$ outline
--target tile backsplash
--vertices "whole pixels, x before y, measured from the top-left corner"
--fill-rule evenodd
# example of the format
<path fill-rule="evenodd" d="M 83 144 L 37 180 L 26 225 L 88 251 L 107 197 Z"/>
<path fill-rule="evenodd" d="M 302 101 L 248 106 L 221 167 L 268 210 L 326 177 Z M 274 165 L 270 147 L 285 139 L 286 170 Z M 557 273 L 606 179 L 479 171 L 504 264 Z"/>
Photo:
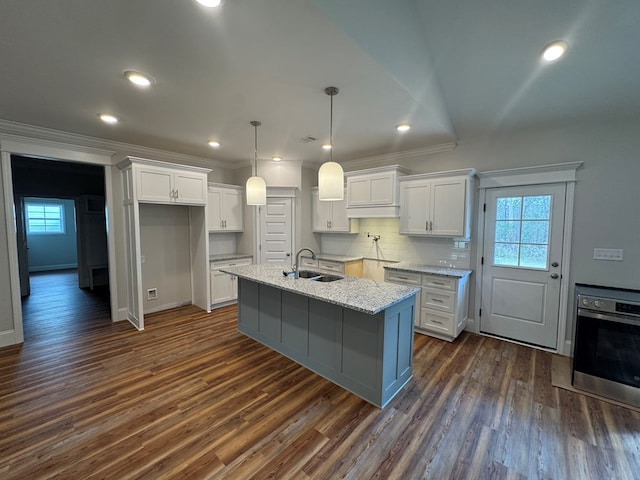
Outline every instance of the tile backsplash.
<path fill-rule="evenodd" d="M 399 235 L 399 218 L 387 218 L 383 219 L 360 219 L 360 229 L 358 234 L 320 234 L 321 253 L 344 255 L 362 256 L 369 259 L 403 261 L 427 265 L 444 266 L 469 269 L 471 260 L 470 255 L 469 242 L 448 238 L 437 238 Z M 374 236 L 380 236 L 379 241 L 374 241 Z"/>

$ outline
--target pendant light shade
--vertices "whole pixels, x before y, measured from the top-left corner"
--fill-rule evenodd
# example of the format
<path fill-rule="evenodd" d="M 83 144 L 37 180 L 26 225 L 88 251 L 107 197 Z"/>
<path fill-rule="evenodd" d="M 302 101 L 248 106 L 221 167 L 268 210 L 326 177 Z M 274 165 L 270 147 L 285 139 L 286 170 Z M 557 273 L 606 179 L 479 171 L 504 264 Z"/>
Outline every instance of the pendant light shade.
<path fill-rule="evenodd" d="M 261 125 L 261 122 L 257 121 L 250 121 L 251 125 L 254 126 L 255 133 L 254 154 L 254 169 L 253 176 L 248 179 L 246 183 L 246 197 L 247 205 L 266 205 L 266 183 L 261 177 L 257 176 L 257 127 Z"/>
<path fill-rule="evenodd" d="M 333 146 L 332 133 L 333 111 L 333 97 L 340 91 L 335 87 L 327 87 L 324 92 L 331 97 L 330 119 L 330 161 L 323 164 L 318 171 L 318 190 L 319 200 L 324 201 L 332 201 L 343 200 L 344 196 L 344 173 L 342 167 L 338 163 L 333 161 Z"/>

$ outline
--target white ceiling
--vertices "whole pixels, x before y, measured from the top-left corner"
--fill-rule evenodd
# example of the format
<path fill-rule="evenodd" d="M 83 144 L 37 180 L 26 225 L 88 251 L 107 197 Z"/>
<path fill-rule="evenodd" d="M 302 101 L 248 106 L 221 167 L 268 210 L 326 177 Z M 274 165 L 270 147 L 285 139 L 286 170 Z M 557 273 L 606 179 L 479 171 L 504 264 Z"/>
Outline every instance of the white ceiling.
<path fill-rule="evenodd" d="M 229 0 L 221 10 L 204 9 L 193 0 L 2 0 L 0 19 L 0 119 L 228 162 L 231 167 L 253 159 L 253 120 L 260 120 L 258 151 L 260 159 L 278 154 L 289 160 L 320 162 L 328 157 L 319 146 L 329 139 L 329 99 L 323 88 L 333 85 L 341 90 L 334 100 L 334 159 L 340 161 L 461 141 L 508 129 L 577 121 L 584 118 L 637 118 L 640 105 L 640 1 L 631 0 Z M 544 45 L 558 38 L 569 43 L 567 57 L 554 65 L 542 65 L 537 58 Z M 139 70 L 155 77 L 156 85 L 142 92 L 122 77 L 125 70 Z M 119 115 L 121 123 L 114 128 L 97 121 L 99 111 Z M 412 130 L 400 136 L 393 128 L 400 122 L 411 122 Z M 211 139 L 219 140 L 223 146 L 215 151 L 206 144 Z"/>

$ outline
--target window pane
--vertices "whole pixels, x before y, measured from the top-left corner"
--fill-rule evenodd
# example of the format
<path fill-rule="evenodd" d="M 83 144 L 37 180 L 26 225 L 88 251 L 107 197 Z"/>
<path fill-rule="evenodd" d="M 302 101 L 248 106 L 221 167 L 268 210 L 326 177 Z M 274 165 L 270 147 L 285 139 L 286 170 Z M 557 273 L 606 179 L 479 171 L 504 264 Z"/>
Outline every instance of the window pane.
<path fill-rule="evenodd" d="M 522 224 L 522 243 L 541 244 L 548 245 L 549 221 L 524 221 Z"/>
<path fill-rule="evenodd" d="M 56 234 L 61 233 L 65 233 L 64 222 L 64 207 L 62 204 L 50 203 L 25 203 L 27 216 L 27 233 L 35 233 L 39 234 L 52 233 Z"/>
<path fill-rule="evenodd" d="M 516 243 L 496 243 L 494 246 L 494 265 L 518 266 L 518 255 L 519 245 Z"/>
<path fill-rule="evenodd" d="M 547 246 L 539 245 L 530 245 L 522 244 L 520 254 L 520 266 L 525 267 L 545 269 L 547 268 Z"/>
<path fill-rule="evenodd" d="M 536 196 L 524 197 L 523 214 L 523 219 L 541 219 L 546 220 L 550 219 L 550 215 L 551 195 L 546 195 L 544 196 Z"/>
<path fill-rule="evenodd" d="M 45 205 L 44 209 L 46 216 L 57 217 L 61 216 L 60 215 L 60 207 L 57 205 Z"/>
<path fill-rule="evenodd" d="M 522 197 L 505 197 L 501 198 L 498 198 L 496 204 L 496 220 L 517 220 L 521 218 Z"/>
<path fill-rule="evenodd" d="M 496 221 L 495 232 L 495 241 L 498 242 L 511 243 L 520 241 L 520 221 Z"/>
<path fill-rule="evenodd" d="M 43 225 L 30 225 L 29 230 L 30 233 L 36 233 L 45 232 L 45 226 Z"/>
<path fill-rule="evenodd" d="M 40 205 L 27 205 L 27 212 L 28 216 L 35 216 L 42 217 L 44 214 L 44 206 Z"/>
<path fill-rule="evenodd" d="M 62 233 L 62 225 L 60 221 L 47 221 L 46 230 L 47 232 L 56 233 Z"/>

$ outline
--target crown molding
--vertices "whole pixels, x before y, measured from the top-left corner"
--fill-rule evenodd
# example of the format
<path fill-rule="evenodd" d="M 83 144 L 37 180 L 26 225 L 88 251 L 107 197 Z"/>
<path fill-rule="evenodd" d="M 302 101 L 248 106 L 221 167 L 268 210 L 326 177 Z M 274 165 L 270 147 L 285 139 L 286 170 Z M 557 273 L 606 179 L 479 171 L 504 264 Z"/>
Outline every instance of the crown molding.
<path fill-rule="evenodd" d="M 216 167 L 226 169 L 234 168 L 226 162 L 212 159 L 182 154 L 158 149 L 82 135 L 0 119 L 0 136 L 9 136 L 32 140 L 36 142 L 41 141 L 53 142 L 57 144 L 72 145 L 83 148 L 109 152 L 115 157 L 113 163 L 116 163 L 125 157 L 130 156 L 140 157 L 181 164 L 191 165 L 206 168 Z"/>
<path fill-rule="evenodd" d="M 385 154 L 338 162 L 343 166 L 350 169 L 354 169 L 381 166 L 398 163 L 404 160 L 417 158 L 438 153 L 446 152 L 454 150 L 458 144 L 455 141 L 441 144 L 393 153 Z"/>

